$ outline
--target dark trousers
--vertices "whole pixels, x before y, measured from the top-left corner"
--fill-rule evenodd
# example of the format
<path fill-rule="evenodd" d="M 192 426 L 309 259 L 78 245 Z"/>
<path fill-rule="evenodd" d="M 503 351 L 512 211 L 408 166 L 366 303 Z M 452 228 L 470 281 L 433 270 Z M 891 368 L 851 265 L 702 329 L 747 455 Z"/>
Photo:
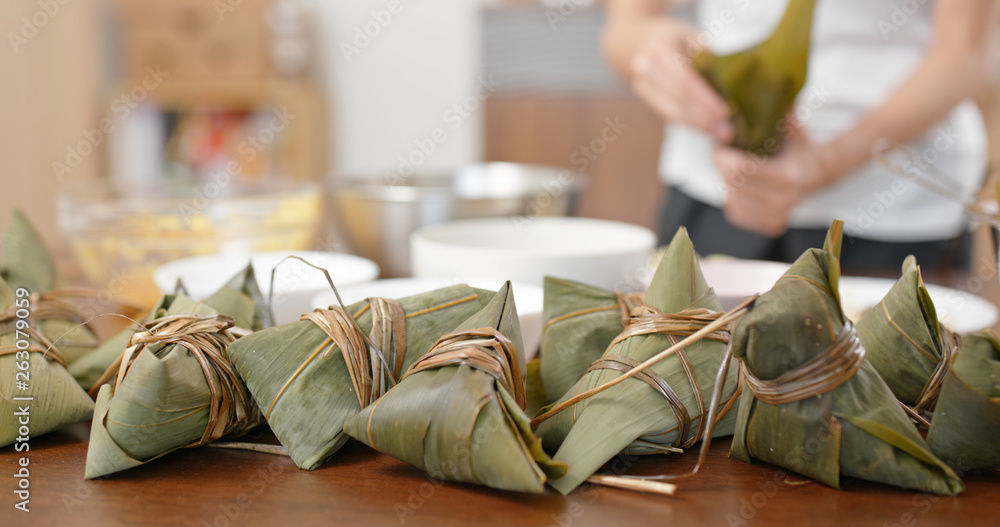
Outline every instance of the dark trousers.
<path fill-rule="evenodd" d="M 727 221 L 721 209 L 697 200 L 675 188 L 670 188 L 668 197 L 660 215 L 659 234 L 661 245 L 669 242 L 679 227 L 685 226 L 699 255 L 723 254 L 741 258 L 792 262 L 808 249 L 823 247 L 827 229 L 806 229 L 794 228 L 776 238 L 759 235 L 733 226 Z M 968 268 L 971 250 L 971 236 L 967 231 L 955 239 L 923 242 L 887 242 L 871 240 L 845 235 L 842 247 L 841 264 L 845 269 L 862 271 L 868 269 L 892 269 L 900 266 L 907 255 L 913 254 L 923 268 Z"/>

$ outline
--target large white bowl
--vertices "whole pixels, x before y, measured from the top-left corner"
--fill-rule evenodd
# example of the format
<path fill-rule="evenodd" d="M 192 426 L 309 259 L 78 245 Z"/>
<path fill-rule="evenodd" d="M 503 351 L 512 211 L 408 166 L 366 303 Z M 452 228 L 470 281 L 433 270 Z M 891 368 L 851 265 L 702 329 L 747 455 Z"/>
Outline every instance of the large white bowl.
<path fill-rule="evenodd" d="M 329 271 L 334 283 L 339 286 L 370 281 L 378 278 L 379 268 L 373 261 L 354 255 L 314 251 L 278 251 L 237 254 L 216 254 L 185 258 L 168 263 L 156 269 L 153 276 L 154 282 L 163 292 L 172 292 L 178 279 L 182 279 L 186 290 L 195 299 L 199 300 L 208 297 L 251 261 L 262 293 L 269 296 L 272 271 L 286 256 L 294 255 Z M 297 260 L 291 259 L 280 264 L 274 279 L 275 295 L 273 302 L 275 322 L 281 324 L 297 320 L 300 314 L 311 311 L 311 299 L 319 293 L 331 289 L 322 271 L 311 268 Z"/>
<path fill-rule="evenodd" d="M 394 278 L 338 287 L 343 302 L 347 305 L 372 297 L 398 298 L 413 295 L 456 284 L 457 282 L 441 278 Z M 525 359 L 530 361 L 535 355 L 540 345 L 542 329 L 543 289 L 536 285 L 520 283 L 511 283 L 523 338 Z M 312 308 L 325 308 L 338 303 L 332 291 L 326 291 L 315 296 L 312 301 Z M 503 285 L 503 281 L 495 280 L 474 280 L 464 282 L 473 287 L 496 291 Z"/>
<path fill-rule="evenodd" d="M 410 237 L 412 265 L 415 276 L 467 280 L 483 279 L 516 281 L 541 286 L 545 275 L 574 280 L 614 290 L 627 289 L 637 273 L 645 273 L 647 260 L 657 241 L 656 236 L 651 230 L 632 224 L 595 219 L 547 217 L 530 218 L 516 217 L 499 217 L 451 222 L 424 227 Z"/>

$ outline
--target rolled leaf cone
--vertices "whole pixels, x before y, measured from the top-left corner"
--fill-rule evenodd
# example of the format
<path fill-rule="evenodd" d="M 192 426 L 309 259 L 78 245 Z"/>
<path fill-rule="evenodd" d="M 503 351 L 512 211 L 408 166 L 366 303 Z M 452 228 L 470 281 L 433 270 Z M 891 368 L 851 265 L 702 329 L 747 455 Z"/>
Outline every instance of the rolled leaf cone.
<path fill-rule="evenodd" d="M 19 308 L 30 310 L 27 295 L 19 294 L 0 278 L 0 310 L 2 317 L 0 324 L 0 448 L 14 443 L 17 437 L 25 437 L 20 431 L 23 414 L 28 414 L 28 437 L 33 438 L 82 420 L 90 418 L 94 408 L 93 402 L 74 380 L 67 370 L 56 346 L 48 350 L 50 342 L 30 327 L 31 320 L 16 316 Z M 18 320 L 26 320 L 28 325 L 18 324 Z"/>
<path fill-rule="evenodd" d="M 732 329 L 732 351 L 741 361 L 748 389 L 743 392 L 730 456 L 748 462 L 753 458 L 789 469 L 839 490 L 841 474 L 937 494 L 956 495 L 965 487 L 953 471 L 932 454 L 893 394 L 866 357 L 840 307 L 838 287 L 842 221 L 833 222 L 823 249 L 809 249 L 796 261 L 769 292 L 762 294 Z M 793 392 L 789 379 L 827 357 L 842 358 L 849 366 L 838 366 L 824 383 L 817 384 L 813 391 Z M 798 395 L 806 398 L 779 404 L 768 404 L 761 399 L 764 388 L 776 392 L 779 399 Z M 844 355 L 835 357 L 830 350 L 849 350 Z M 830 364 L 842 364 L 830 358 Z"/>
<path fill-rule="evenodd" d="M 705 49 L 693 58 L 693 64 L 731 107 L 734 132 L 732 146 L 762 155 L 776 155 L 784 141 L 790 124 L 786 122 L 787 115 L 806 79 L 813 12 L 816 0 L 790 0 L 783 17 L 771 36 L 754 47 L 725 56 L 716 55 Z"/>
<path fill-rule="evenodd" d="M 574 281 L 546 276 L 544 280 L 543 331 L 540 349 L 540 373 L 548 403 L 554 402 L 573 387 L 586 372 L 591 363 L 602 355 L 610 343 L 624 328 L 623 319 L 628 317 L 628 308 L 634 304 L 642 304 L 641 295 L 617 293 Z"/>
<path fill-rule="evenodd" d="M 11 215 L 0 261 L 0 274 L 13 290 L 24 287 L 33 295 L 33 325 L 50 341 L 57 340 L 61 355 L 68 364 L 97 347 L 99 340 L 83 315 L 79 303 L 82 297 L 82 292 L 66 288 L 58 274 L 53 260 L 40 236 L 20 209 L 15 209 Z"/>
<path fill-rule="evenodd" d="M 971 469 L 1000 469 L 1000 337 L 990 329 L 967 336 L 952 366 L 946 375 L 927 436 L 927 442 L 932 452 L 957 470 L 964 471 Z"/>
<path fill-rule="evenodd" d="M 935 307 L 923 282 L 919 266 L 912 255 L 904 261 L 902 275 L 878 305 L 867 311 L 857 324 L 857 332 L 866 351 L 868 360 L 900 401 L 919 413 L 932 411 L 956 341 L 954 336 L 940 325 Z M 947 359 L 943 363 L 941 358 L 947 355 Z"/>
<path fill-rule="evenodd" d="M 569 493 L 620 452 L 641 453 L 658 453 L 674 451 L 693 445 L 699 438 L 703 413 L 707 414 L 718 370 L 726 354 L 726 343 L 719 340 L 703 339 L 687 347 L 684 354 L 691 366 L 702 401 L 701 406 L 680 354 L 671 356 L 649 369 L 670 388 L 688 416 L 688 420 L 680 419 L 665 395 L 637 376 L 586 399 L 542 422 L 535 431 L 543 439 L 547 449 L 558 449 L 554 459 L 571 467 L 565 476 L 549 483 L 563 494 Z M 682 227 L 670 243 L 657 269 L 646 296 L 646 303 L 662 313 L 675 314 L 696 311 L 720 312 L 721 307 L 713 291 L 704 280 L 692 242 Z M 620 357 L 634 366 L 652 357 L 680 340 L 676 335 L 653 333 L 633 335 L 612 345 L 603 356 L 604 360 Z M 621 376 L 623 371 L 599 368 L 588 372 L 559 402 Z M 732 435 L 736 411 L 723 411 L 714 431 L 715 436 Z M 727 379 L 719 409 L 727 408 L 726 403 L 734 401 L 738 380 L 734 377 Z"/>
<path fill-rule="evenodd" d="M 226 345 L 247 330 L 236 326 L 236 319 L 219 313 L 236 313 L 245 324 L 253 320 L 254 302 L 248 295 L 224 293 L 229 300 L 217 310 L 204 303 L 195 302 L 182 294 L 177 294 L 162 317 L 147 324 L 152 327 L 131 337 L 130 346 L 108 371 L 115 379 L 114 384 L 103 384 L 98 394 L 87 455 L 85 477 L 89 479 L 113 473 L 146 463 L 180 448 L 200 445 L 226 435 L 238 435 L 254 427 L 262 421 L 256 406 L 228 358 Z M 166 338 L 157 331 L 170 321 L 186 324 L 183 329 L 194 326 L 207 328 L 192 332 L 193 336 Z M 195 354 L 190 348 L 194 339 L 207 344 L 205 354 Z"/>
<path fill-rule="evenodd" d="M 313 470 L 337 450 L 348 439 L 343 430 L 343 422 L 362 408 L 348 365 L 339 347 L 322 328 L 309 318 L 248 335 L 230 346 L 230 355 L 276 436 L 299 468 Z M 481 295 L 467 285 L 457 285 L 399 299 L 400 314 L 404 320 L 405 349 L 391 345 L 382 350 L 384 359 L 396 378 L 417 359 L 428 351 L 436 339 L 482 308 Z M 366 335 L 373 330 L 372 302 L 362 301 L 346 307 Z M 369 353 L 367 345 L 361 341 L 362 352 Z"/>
<path fill-rule="evenodd" d="M 236 326 L 256 331 L 272 326 L 273 322 L 264 296 L 260 291 L 252 266 L 248 264 L 245 268 L 236 274 L 218 290 L 202 302 L 206 305 L 234 318 Z M 129 339 L 135 331 L 134 327 L 124 329 L 102 342 L 100 346 L 80 357 L 69 365 L 69 371 L 84 389 L 90 390 L 97 381 L 126 348 Z M 173 293 L 161 297 L 157 303 L 150 311 L 147 322 L 165 315 L 171 308 L 176 297 Z M 226 308 L 240 309 L 240 312 L 226 313 Z M 244 297 L 252 299 L 252 306 L 246 303 Z M 185 295 L 183 302 L 191 302 Z M 183 310 L 189 308 L 177 308 Z"/>
<path fill-rule="evenodd" d="M 543 491 L 546 480 L 564 474 L 566 467 L 551 460 L 531 431 L 528 417 L 522 412 L 525 399 L 523 347 L 514 299 L 509 281 L 484 308 L 459 325 L 453 333 L 444 336 L 421 361 L 414 364 L 400 382 L 380 399 L 346 421 L 344 427 L 346 433 L 371 447 L 423 470 L 433 478 L 479 484 L 497 489 L 538 493 Z"/>

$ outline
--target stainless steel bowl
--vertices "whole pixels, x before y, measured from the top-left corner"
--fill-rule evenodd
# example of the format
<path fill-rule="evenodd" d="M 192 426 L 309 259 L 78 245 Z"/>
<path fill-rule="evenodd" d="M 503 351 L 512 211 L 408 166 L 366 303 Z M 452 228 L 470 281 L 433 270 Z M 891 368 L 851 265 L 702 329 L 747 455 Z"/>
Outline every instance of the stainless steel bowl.
<path fill-rule="evenodd" d="M 334 178 L 331 187 L 334 221 L 347 237 L 355 252 L 378 263 L 384 277 L 410 276 L 409 236 L 413 231 L 426 225 L 459 219 L 502 216 L 565 216 L 572 213 L 577 198 L 589 180 L 585 174 L 552 167 L 507 163 L 485 163 L 466 166 L 450 173 L 415 174 L 407 177 L 391 175 L 384 178 L 345 176 Z"/>

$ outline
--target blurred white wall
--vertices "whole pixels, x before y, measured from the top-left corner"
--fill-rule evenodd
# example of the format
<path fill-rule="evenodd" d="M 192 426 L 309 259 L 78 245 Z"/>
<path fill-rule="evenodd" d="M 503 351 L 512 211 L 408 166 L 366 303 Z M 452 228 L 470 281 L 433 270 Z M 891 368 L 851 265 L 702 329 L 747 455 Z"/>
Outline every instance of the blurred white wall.
<path fill-rule="evenodd" d="M 382 0 L 361 2 L 304 0 L 315 13 L 317 60 L 327 100 L 330 128 L 329 166 L 332 173 L 369 174 L 373 177 L 381 177 L 397 168 L 400 156 L 407 157 L 420 150 L 419 141 L 430 151 L 430 145 L 426 140 L 439 128 L 445 135 L 437 135 L 432 154 L 411 156 L 417 161 L 424 157 L 419 170 L 437 170 L 480 160 L 482 153 L 482 108 L 472 112 L 455 112 L 454 104 L 473 105 L 465 99 L 475 94 L 479 80 L 480 35 L 479 10 L 490 0 Z"/>

